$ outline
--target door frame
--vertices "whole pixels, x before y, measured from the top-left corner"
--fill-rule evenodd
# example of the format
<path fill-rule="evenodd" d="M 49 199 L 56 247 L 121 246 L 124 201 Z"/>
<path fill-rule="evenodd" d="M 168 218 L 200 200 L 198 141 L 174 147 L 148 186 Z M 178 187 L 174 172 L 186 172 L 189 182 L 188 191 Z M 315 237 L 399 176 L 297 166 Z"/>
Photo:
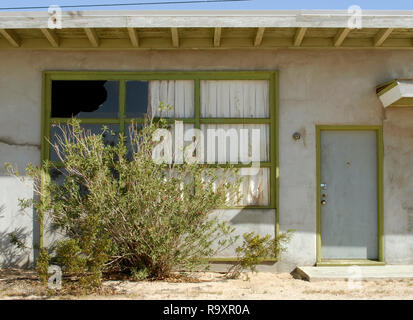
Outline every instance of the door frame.
<path fill-rule="evenodd" d="M 370 125 L 316 125 L 316 188 L 317 192 L 316 201 L 316 262 L 317 266 L 328 266 L 359 265 L 381 265 L 385 264 L 384 255 L 383 209 L 383 133 L 382 126 Z M 321 239 L 321 191 L 320 187 L 321 183 L 321 131 L 376 131 L 377 151 L 377 222 L 378 260 L 361 260 L 357 259 L 351 260 L 331 260 L 323 259 L 321 250 L 322 246 Z"/>

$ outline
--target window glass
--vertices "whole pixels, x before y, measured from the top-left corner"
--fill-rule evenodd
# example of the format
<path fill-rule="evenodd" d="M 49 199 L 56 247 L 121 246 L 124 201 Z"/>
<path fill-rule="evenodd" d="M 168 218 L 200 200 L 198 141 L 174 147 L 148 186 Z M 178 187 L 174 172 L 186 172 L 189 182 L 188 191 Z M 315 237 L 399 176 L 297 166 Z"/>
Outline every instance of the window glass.
<path fill-rule="evenodd" d="M 270 157 L 270 132 L 275 129 L 269 121 L 270 115 L 270 84 L 273 80 L 204 80 L 201 73 L 188 80 L 170 80 L 171 74 L 159 74 L 160 80 L 140 80 L 138 75 L 134 78 L 118 77 L 115 72 L 111 80 L 52 80 L 51 85 L 51 112 L 48 116 L 51 143 L 56 144 L 62 131 L 54 123 L 66 123 L 55 118 L 81 118 L 81 126 L 95 134 L 100 134 L 104 125 L 115 132 L 115 136 L 108 133 L 103 137 L 106 144 L 112 145 L 118 142 L 119 129 L 122 128 L 128 152 L 127 157 L 132 158 L 131 140 L 129 134 L 131 123 L 130 119 L 136 119 L 138 130 L 142 128 L 142 119 L 148 116 L 168 118 L 171 139 L 170 152 L 173 162 L 181 162 L 182 152 L 190 143 L 187 136 L 184 142 L 177 142 L 175 138 L 181 137 L 191 128 L 199 127 L 204 137 L 199 146 L 203 147 L 202 151 L 197 148 L 192 154 L 194 158 L 197 154 L 204 159 L 197 159 L 215 168 L 216 164 L 224 166 L 230 163 L 236 164 L 245 177 L 240 189 L 244 199 L 236 205 L 247 206 L 269 206 L 273 195 L 270 185 L 270 177 L 275 169 L 275 159 Z M 57 162 L 61 161 L 53 147 L 50 147 L 50 160 Z M 172 120 L 186 119 L 182 131 Z M 210 129 L 214 130 L 214 143 L 208 142 L 208 133 Z M 200 93 L 195 98 L 195 84 L 200 81 Z M 125 84 L 125 89 L 120 97 L 120 86 L 122 80 Z M 51 172 L 56 180 L 61 178 L 58 172 Z M 260 168 L 255 168 L 256 162 L 263 162 Z M 271 113 L 271 117 L 275 117 L 275 113 Z M 68 130 L 67 125 L 61 125 Z M 252 160 L 254 167 L 250 168 Z M 232 119 L 246 119 L 241 121 Z M 166 107 L 163 111 L 161 105 Z M 200 110 L 195 110 L 196 105 Z M 234 72 L 234 78 L 238 77 Z"/>
<path fill-rule="evenodd" d="M 73 117 L 80 118 L 118 118 L 119 114 L 119 85 L 118 81 L 80 81 L 76 80 L 64 81 L 59 80 L 52 82 L 52 95 L 51 116 L 55 118 L 69 118 Z"/>
<path fill-rule="evenodd" d="M 243 180 L 240 187 L 241 194 L 243 194 L 240 205 L 269 205 L 270 201 L 270 168 L 242 168 L 239 173 L 243 176 Z"/>
<path fill-rule="evenodd" d="M 194 137 L 191 141 L 190 138 L 185 139 L 185 134 L 188 132 L 188 135 L 192 136 L 187 130 L 194 129 L 194 125 L 189 123 L 185 123 L 179 128 L 174 125 L 176 124 L 172 124 L 168 127 L 168 131 L 171 133 L 170 148 L 167 149 L 171 152 L 173 162 L 175 158 L 175 153 L 178 151 L 177 148 L 180 148 L 180 155 L 176 157 L 181 160 L 181 154 L 184 158 L 185 148 L 194 141 Z M 135 124 L 133 125 L 128 125 L 125 131 L 125 143 L 128 149 L 128 159 L 131 159 L 132 155 L 132 148 L 136 151 L 136 140 L 132 146 L 131 135 L 134 129 L 140 130 L 144 126 L 141 124 Z M 157 144 L 163 142 L 163 137 L 160 141 L 154 142 Z M 180 137 L 176 137 L 177 133 Z M 166 144 L 165 147 L 169 147 Z"/>
<path fill-rule="evenodd" d="M 201 117 L 206 118 L 269 118 L 269 82 L 265 80 L 206 80 L 201 82 Z"/>
<path fill-rule="evenodd" d="M 207 125 L 201 125 L 201 129 L 204 137 L 205 153 L 205 162 L 210 163 L 243 163 L 269 161 L 270 155 L 269 125 L 263 124 L 211 124 Z"/>
<path fill-rule="evenodd" d="M 269 205 L 270 201 L 270 168 L 239 168 L 238 175 L 242 177 L 239 191 L 242 196 L 238 203 L 234 203 L 234 199 L 230 200 L 233 205 L 248 206 L 252 205 L 259 206 L 264 206 Z M 233 180 L 234 176 L 225 175 L 225 180 L 222 180 L 224 169 L 220 168 L 216 170 L 217 180 L 214 184 L 218 183 L 222 183 L 223 181 L 231 183 Z M 231 198 L 227 195 L 229 200 Z"/>
<path fill-rule="evenodd" d="M 194 81 L 190 80 L 163 80 L 159 81 L 150 81 L 150 103 L 153 115 L 157 117 L 170 118 L 190 118 L 194 117 Z M 161 103 L 173 107 L 169 110 L 163 111 L 159 108 Z"/>
<path fill-rule="evenodd" d="M 194 116 L 194 85 L 192 80 L 156 80 L 152 81 L 126 81 L 126 118 L 142 118 L 148 115 L 152 115 L 156 117 L 173 118 L 190 118 Z M 169 109 L 161 110 L 161 104 L 171 107 Z"/>
<path fill-rule="evenodd" d="M 147 115 L 150 110 L 149 99 L 148 100 L 149 94 L 149 86 L 147 81 L 126 81 L 126 118 L 143 118 Z"/>

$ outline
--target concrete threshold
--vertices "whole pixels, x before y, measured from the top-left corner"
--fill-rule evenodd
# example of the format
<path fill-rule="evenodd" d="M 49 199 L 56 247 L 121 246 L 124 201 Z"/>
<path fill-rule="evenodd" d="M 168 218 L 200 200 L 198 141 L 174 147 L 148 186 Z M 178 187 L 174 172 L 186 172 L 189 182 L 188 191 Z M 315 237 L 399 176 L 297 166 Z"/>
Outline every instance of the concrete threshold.
<path fill-rule="evenodd" d="M 317 281 L 328 281 L 356 279 L 367 280 L 385 280 L 389 279 L 394 280 L 400 280 L 413 279 L 413 265 L 387 265 L 383 266 L 321 266 L 318 267 L 314 266 L 297 267 L 292 273 L 295 278 L 305 280 L 312 282 Z"/>

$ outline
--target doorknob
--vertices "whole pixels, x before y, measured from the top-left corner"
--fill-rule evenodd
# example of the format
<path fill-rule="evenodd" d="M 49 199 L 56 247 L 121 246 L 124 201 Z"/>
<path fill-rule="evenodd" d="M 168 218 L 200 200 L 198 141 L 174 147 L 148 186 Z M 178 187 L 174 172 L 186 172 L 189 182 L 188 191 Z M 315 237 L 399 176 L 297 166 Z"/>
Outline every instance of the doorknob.
<path fill-rule="evenodd" d="M 321 201 L 321 205 L 326 205 L 327 203 L 328 202 L 324 199 L 322 200 Z"/>

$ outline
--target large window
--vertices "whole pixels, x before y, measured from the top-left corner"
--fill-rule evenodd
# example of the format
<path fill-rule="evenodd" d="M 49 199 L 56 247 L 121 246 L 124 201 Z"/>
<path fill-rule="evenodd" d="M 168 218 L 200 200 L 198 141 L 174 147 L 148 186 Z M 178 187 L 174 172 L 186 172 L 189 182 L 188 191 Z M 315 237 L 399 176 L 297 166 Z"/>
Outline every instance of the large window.
<path fill-rule="evenodd" d="M 234 163 L 232 156 L 237 152 L 242 156 L 248 157 L 259 144 L 259 154 L 254 158 L 259 164 L 259 168 L 249 168 L 250 164 L 235 162 L 245 177 L 242 185 L 243 201 L 236 206 L 256 208 L 276 208 L 277 135 L 276 116 L 276 72 L 182 72 L 128 73 L 104 72 L 44 72 L 44 91 L 43 132 L 42 157 L 58 163 L 57 154 L 46 141 L 54 142 L 58 133 L 56 125 L 63 124 L 74 116 L 81 121 L 81 125 L 92 132 L 100 132 L 103 124 L 116 133 L 127 133 L 131 122 L 142 123 L 147 115 L 162 116 L 168 118 L 172 125 L 175 121 L 182 121 L 185 128 L 200 128 L 205 140 L 212 128 L 216 131 L 215 144 L 205 143 L 205 160 L 209 165 L 219 167 Z M 159 109 L 161 103 L 172 105 L 172 109 L 162 113 Z M 237 134 L 238 140 L 235 147 L 231 144 L 230 131 Z M 107 143 L 116 143 L 118 137 L 109 135 L 105 138 Z M 252 140 L 253 132 L 259 132 L 259 140 Z"/>

